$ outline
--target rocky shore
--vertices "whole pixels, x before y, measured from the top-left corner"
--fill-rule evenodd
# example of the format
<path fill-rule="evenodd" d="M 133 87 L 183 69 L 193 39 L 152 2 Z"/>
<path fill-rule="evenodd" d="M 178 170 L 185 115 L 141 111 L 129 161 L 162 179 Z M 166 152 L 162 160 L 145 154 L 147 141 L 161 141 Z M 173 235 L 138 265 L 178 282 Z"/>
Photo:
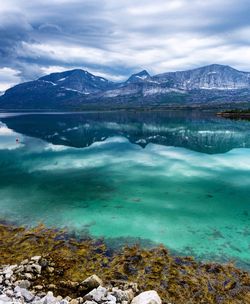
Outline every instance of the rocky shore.
<path fill-rule="evenodd" d="M 47 272 L 53 274 L 54 270 L 54 264 L 45 259 L 40 256 L 36 256 L 23 260 L 20 264 L 12 265 L 7 265 L 0 267 L 0 303 L 10 304 L 15 303 L 53 304 L 103 304 L 101 303 L 110 304 L 161 304 L 161 300 L 157 292 L 152 290 L 144 292 L 138 294 L 138 287 L 136 283 L 125 282 L 123 281 L 110 283 L 109 285 L 105 286 L 102 280 L 94 274 L 81 282 L 67 282 L 61 281 L 60 284 L 71 285 L 73 289 L 78 289 L 79 297 L 75 298 L 68 296 L 64 298 L 60 294 L 55 295 L 57 288 L 55 284 L 48 285 L 41 283 L 37 286 L 36 281 L 39 279 L 42 283 L 44 279 L 43 274 Z"/>
<path fill-rule="evenodd" d="M 248 272 L 237 268 L 231 263 L 224 264 L 212 263 L 204 263 L 191 257 L 172 256 L 164 246 L 148 249 L 143 248 L 139 246 L 127 247 L 117 250 L 108 247 L 103 240 L 94 240 L 90 238 L 80 239 L 63 231 L 48 229 L 42 225 L 31 229 L 2 224 L 0 228 L 0 265 L 0 304 L 10 303 L 67 304 L 131 304 L 215 304 L 250 304 L 250 276 Z"/>

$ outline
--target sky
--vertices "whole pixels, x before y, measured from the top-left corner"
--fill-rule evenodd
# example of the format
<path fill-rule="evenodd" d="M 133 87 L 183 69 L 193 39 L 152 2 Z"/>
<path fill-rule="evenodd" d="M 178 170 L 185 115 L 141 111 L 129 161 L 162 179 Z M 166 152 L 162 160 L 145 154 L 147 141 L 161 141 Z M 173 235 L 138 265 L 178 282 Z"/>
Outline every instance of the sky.
<path fill-rule="evenodd" d="M 18 83 L 33 80 L 45 74 L 77 68 L 85 69 L 94 74 L 116 81 L 126 80 L 130 74 L 146 69 L 151 75 L 172 71 L 189 69 L 214 63 L 230 65 L 239 70 L 250 71 L 250 0 L 139 0 L 51 0 L 2 0 L 0 6 L 0 92 Z"/>

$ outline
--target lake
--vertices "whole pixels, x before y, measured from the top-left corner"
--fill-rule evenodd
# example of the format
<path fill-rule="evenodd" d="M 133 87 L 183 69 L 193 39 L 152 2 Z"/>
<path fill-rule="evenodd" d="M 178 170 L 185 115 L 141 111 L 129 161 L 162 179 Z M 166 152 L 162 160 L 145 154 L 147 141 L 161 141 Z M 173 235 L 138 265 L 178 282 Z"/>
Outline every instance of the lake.
<path fill-rule="evenodd" d="M 147 247 L 163 243 L 174 253 L 185 255 L 193 255 L 199 259 L 224 261 L 235 260 L 239 266 L 249 269 L 250 229 L 250 122 L 228 120 L 216 117 L 213 113 L 171 111 L 167 112 L 121 112 L 79 113 L 15 114 L 5 113 L 0 114 L 0 219 L 16 223 L 32 226 L 42 222 L 49 226 L 58 228 L 65 227 L 76 233 L 89 234 L 93 237 L 101 237 L 114 246 L 139 242 Z"/>

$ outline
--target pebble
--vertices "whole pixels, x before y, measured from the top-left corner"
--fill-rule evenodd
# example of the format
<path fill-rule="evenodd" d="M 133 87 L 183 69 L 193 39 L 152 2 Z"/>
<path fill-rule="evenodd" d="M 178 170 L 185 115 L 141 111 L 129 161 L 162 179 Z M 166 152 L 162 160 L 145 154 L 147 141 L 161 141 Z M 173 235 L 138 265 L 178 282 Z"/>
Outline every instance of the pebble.
<path fill-rule="evenodd" d="M 19 288 L 24 288 L 28 289 L 31 285 L 31 283 L 27 280 L 19 280 L 21 281 L 17 281 L 16 280 L 15 285 L 21 287 Z"/>
<path fill-rule="evenodd" d="M 51 290 L 57 290 L 57 284 L 50 284 L 46 286 L 40 285 L 34 285 L 35 279 L 41 277 L 43 283 L 42 271 L 44 270 L 52 274 L 55 270 L 55 264 L 49 262 L 40 256 L 34 256 L 30 259 L 23 260 L 19 265 L 9 265 L 0 267 L 0 304 L 11 304 L 15 303 L 28 304 L 161 304 L 161 300 L 155 291 L 150 291 L 139 294 L 138 296 L 134 298 L 134 294 L 138 292 L 137 284 L 128 282 L 117 282 L 117 285 L 113 283 L 107 288 L 103 287 L 103 282 L 98 276 L 94 274 L 80 283 L 78 282 L 66 281 L 64 285 L 73 290 L 77 290 L 82 296 L 74 299 L 68 296 L 64 298 L 60 296 L 54 296 L 53 291 L 44 292 L 45 287 Z"/>
<path fill-rule="evenodd" d="M 71 301 L 71 298 L 68 296 L 64 299 L 69 302 Z"/>
<path fill-rule="evenodd" d="M 12 276 L 13 274 L 13 270 L 12 272 L 11 268 L 7 268 L 4 272 L 5 276 L 5 279 L 9 280 Z"/>
<path fill-rule="evenodd" d="M 33 275 L 30 273 L 24 273 L 24 277 L 28 280 L 32 280 L 33 279 Z"/>
<path fill-rule="evenodd" d="M 37 285 L 33 287 L 33 289 L 38 290 L 43 290 L 43 286 L 41 285 Z"/>
<path fill-rule="evenodd" d="M 30 259 L 33 261 L 37 263 L 40 261 L 41 257 L 42 256 L 34 256 Z"/>
<path fill-rule="evenodd" d="M 13 297 L 14 295 L 14 294 L 13 290 L 6 290 L 5 293 L 8 297 Z"/>
<path fill-rule="evenodd" d="M 52 267 L 47 267 L 47 271 L 50 273 L 53 273 L 54 272 L 54 268 Z"/>

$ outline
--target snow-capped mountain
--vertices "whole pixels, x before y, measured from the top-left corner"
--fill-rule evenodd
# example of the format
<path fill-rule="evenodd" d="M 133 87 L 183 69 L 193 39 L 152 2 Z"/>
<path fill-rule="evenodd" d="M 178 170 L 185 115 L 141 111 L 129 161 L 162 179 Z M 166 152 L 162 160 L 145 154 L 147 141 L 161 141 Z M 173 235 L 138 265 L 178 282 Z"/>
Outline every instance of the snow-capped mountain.
<path fill-rule="evenodd" d="M 0 108 L 5 109 L 77 109 L 87 107 L 97 107 L 105 105 L 105 107 L 152 105 L 186 104 L 201 103 L 213 104 L 220 102 L 228 103 L 239 102 L 250 102 L 250 73 L 239 71 L 229 66 L 214 64 L 207 66 L 185 71 L 169 72 L 152 76 L 145 70 L 130 76 L 127 81 L 120 83 L 114 83 L 102 77 L 96 76 L 86 71 L 78 69 L 59 73 L 54 73 L 40 78 L 36 80 L 17 85 L 12 88 L 7 90 L 3 96 L 0 96 Z"/>
<path fill-rule="evenodd" d="M 96 76 L 86 71 L 79 69 L 75 69 L 77 70 L 73 70 L 60 73 L 53 73 L 49 75 L 39 78 L 38 81 L 42 81 L 51 83 L 52 85 L 56 85 L 64 88 L 70 90 L 74 90 L 77 92 L 88 94 L 95 93 L 104 90 L 113 86 L 113 83 L 102 77 Z"/>
<path fill-rule="evenodd" d="M 220 65 L 216 64 L 211 65 L 191 70 L 185 71 L 171 72 L 157 75 L 152 78 L 160 83 L 169 83 L 169 86 L 174 87 L 185 90 L 202 89 L 216 89 L 220 90 L 233 89 L 241 89 L 250 88 L 250 73 L 244 72 L 239 71 L 229 66 Z"/>

